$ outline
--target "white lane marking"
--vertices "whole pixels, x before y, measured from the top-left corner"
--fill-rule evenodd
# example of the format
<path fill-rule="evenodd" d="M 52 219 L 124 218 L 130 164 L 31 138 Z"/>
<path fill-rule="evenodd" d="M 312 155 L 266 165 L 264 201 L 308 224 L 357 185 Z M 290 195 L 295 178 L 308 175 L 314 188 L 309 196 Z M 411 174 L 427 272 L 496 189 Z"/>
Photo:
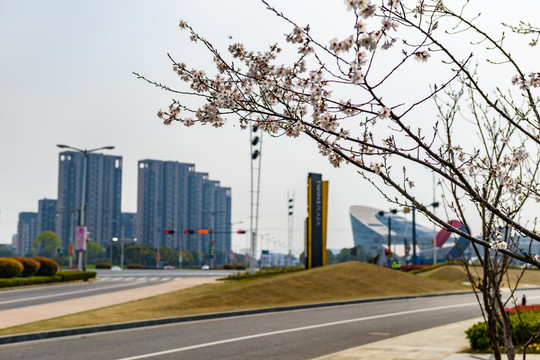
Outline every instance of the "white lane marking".
<path fill-rule="evenodd" d="M 295 332 L 320 328 L 351 323 L 396 316 L 412 314 L 424 312 L 450 309 L 452 308 L 465 307 L 479 304 L 476 302 L 466 303 L 446 306 L 442 306 L 398 312 L 365 317 L 345 320 L 322 324 L 307 326 L 296 328 L 269 332 L 228 339 L 212 342 L 173 349 L 123 358 L 117 359 L 118 360 L 135 360 L 154 357 L 164 355 L 201 348 L 206 347 L 241 341 L 257 338 L 277 335 Z"/>
<path fill-rule="evenodd" d="M 31 297 L 25 298 L 14 299 L 12 300 L 1 301 L 0 304 L 6 304 L 18 302 L 29 301 L 38 299 L 42 299 L 46 298 L 55 297 L 66 295 L 76 294 L 88 292 L 104 290 L 109 289 L 130 286 L 134 284 L 123 284 L 121 285 L 117 285 L 105 287 L 88 289 L 78 291 L 59 293 Z M 59 300 L 63 300 L 65 299 L 61 299 Z"/>
<path fill-rule="evenodd" d="M 165 278 L 161 278 L 161 281 L 165 282 L 166 281 L 171 281 L 171 278 L 169 277 L 163 277 Z"/>

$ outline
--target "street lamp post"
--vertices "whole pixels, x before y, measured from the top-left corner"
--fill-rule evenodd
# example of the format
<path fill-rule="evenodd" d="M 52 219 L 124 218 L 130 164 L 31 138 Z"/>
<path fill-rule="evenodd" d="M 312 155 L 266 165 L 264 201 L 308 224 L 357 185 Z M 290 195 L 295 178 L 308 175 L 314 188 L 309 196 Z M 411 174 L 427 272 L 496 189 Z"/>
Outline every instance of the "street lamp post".
<path fill-rule="evenodd" d="M 86 192 L 86 183 L 87 161 L 87 154 L 95 152 L 101 150 L 110 150 L 114 149 L 114 146 L 106 146 L 98 148 L 90 149 L 81 149 L 61 144 L 57 144 L 57 147 L 63 149 L 68 149 L 84 154 L 83 163 L 83 171 L 81 197 L 81 206 L 79 216 L 79 227 L 81 228 L 86 227 L 86 198 L 85 200 Z M 81 249 L 77 249 L 78 266 L 78 270 L 82 270 L 86 271 L 86 257 L 83 265 L 83 253 L 86 254 L 86 238 L 85 238 Z M 84 231 L 84 232 L 86 236 L 86 231 Z"/>
<path fill-rule="evenodd" d="M 416 232 L 416 208 L 413 204 L 413 206 L 411 206 L 407 212 L 412 210 L 412 233 L 413 249 L 413 253 L 412 262 L 415 266 L 417 264 L 416 243 L 417 245 Z M 439 203 L 434 201 L 433 203 L 428 206 L 433 206 L 433 208 L 439 207 Z M 437 256 L 435 255 L 436 250 L 434 248 L 434 256 Z M 435 257 L 434 260 L 435 262 Z"/>
<path fill-rule="evenodd" d="M 436 235 L 436 231 L 434 231 L 433 246 L 433 265 L 436 265 L 437 263 L 437 252 Z M 430 205 L 433 207 L 433 214 L 435 214 L 435 210 L 438 206 L 439 208 L 439 202 L 435 201 Z M 435 229 L 435 225 L 434 223 L 434 227 Z"/>
<path fill-rule="evenodd" d="M 391 254 L 391 218 L 393 218 L 389 215 L 387 220 L 388 222 L 388 232 L 387 245 L 389 253 L 387 254 Z M 389 212 L 392 214 L 396 214 L 398 210 L 396 209 L 391 209 Z M 390 268 L 390 266 L 391 256 L 388 256 L 387 259 L 387 263 Z M 378 213 L 380 216 L 384 216 L 385 215 L 385 211 L 381 211 Z"/>
<path fill-rule="evenodd" d="M 117 237 L 113 237 L 112 240 L 113 243 L 119 241 L 119 238 Z M 111 244 L 111 265 L 113 265 L 112 250 L 113 248 Z M 123 246 L 122 248 L 121 261 L 123 260 Z"/>

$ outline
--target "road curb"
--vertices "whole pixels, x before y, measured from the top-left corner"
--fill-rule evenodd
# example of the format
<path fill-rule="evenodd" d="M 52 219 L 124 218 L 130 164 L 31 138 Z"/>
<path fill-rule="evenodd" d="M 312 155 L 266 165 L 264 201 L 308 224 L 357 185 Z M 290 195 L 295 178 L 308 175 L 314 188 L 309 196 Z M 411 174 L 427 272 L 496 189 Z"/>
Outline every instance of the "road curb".
<path fill-rule="evenodd" d="M 89 334 L 111 331 L 122 330 L 153 326 L 178 323 L 233 317 L 276 312 L 282 312 L 323 307 L 341 306 L 382 301 L 387 301 L 407 299 L 435 297 L 454 295 L 460 295 L 472 293 L 472 291 L 463 291 L 461 292 L 444 293 L 421 295 L 413 295 L 363 299 L 299 305 L 254 309 L 196 315 L 185 316 L 157 319 L 102 325 L 39 332 L 22 334 L 9 335 L 0 337 L 0 345 L 31 341 L 51 339 L 55 338 Z"/>

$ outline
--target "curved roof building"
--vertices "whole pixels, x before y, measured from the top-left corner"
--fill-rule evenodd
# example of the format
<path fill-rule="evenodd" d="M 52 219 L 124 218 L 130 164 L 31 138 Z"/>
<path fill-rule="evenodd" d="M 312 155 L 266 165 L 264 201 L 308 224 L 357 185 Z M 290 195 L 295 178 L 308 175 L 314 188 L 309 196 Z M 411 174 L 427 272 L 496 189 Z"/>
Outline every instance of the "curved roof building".
<path fill-rule="evenodd" d="M 378 254 L 382 254 L 388 247 L 389 237 L 390 239 L 390 251 L 398 257 L 406 257 L 412 253 L 412 221 L 400 215 L 395 214 L 372 207 L 357 205 L 352 205 L 349 210 L 355 246 L 361 246 L 370 257 L 374 257 Z M 416 223 L 416 232 L 417 254 L 426 249 L 433 247 L 432 241 L 436 234 L 435 230 Z"/>

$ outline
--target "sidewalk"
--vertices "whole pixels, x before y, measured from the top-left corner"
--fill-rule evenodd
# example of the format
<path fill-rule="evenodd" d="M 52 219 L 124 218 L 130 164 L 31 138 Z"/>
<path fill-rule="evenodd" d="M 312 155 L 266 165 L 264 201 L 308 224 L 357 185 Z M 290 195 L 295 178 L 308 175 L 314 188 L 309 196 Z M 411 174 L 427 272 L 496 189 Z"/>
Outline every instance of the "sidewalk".
<path fill-rule="evenodd" d="M 313 360 L 413 360 L 484 360 L 493 359 L 490 354 L 468 354 L 460 352 L 468 348 L 469 344 L 464 331 L 474 324 L 482 320 L 482 318 L 476 318 L 447 325 L 411 333 L 368 344 L 318 358 Z M 527 355 L 527 359 L 532 360 L 540 360 L 540 355 Z M 516 355 L 516 359 L 523 357 L 520 355 Z"/>
<path fill-rule="evenodd" d="M 10 310 L 5 310 L 1 312 L 0 328 L 5 328 L 31 322 L 53 318 L 65 315 L 99 308 L 131 301 L 162 294 L 215 281 L 216 277 L 188 277 L 156 285 L 147 286 L 134 289 L 124 290 L 108 293 L 105 295 L 95 295 L 84 298 L 84 301 L 77 299 L 61 301 L 48 304 L 31 306 Z"/>

